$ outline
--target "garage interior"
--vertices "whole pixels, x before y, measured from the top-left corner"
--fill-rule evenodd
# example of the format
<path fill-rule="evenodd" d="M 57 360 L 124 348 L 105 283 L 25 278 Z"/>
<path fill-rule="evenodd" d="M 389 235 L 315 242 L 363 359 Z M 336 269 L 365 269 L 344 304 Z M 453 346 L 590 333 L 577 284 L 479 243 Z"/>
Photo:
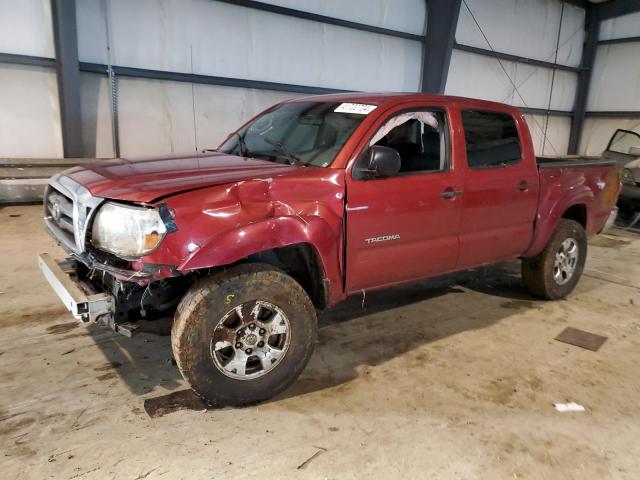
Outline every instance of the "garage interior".
<path fill-rule="evenodd" d="M 254 478 L 257 474 L 278 478 L 587 478 L 637 479 L 640 475 L 640 377 L 640 215 L 626 206 L 613 229 L 590 239 L 586 267 L 574 293 L 561 301 L 544 301 L 531 296 L 521 284 L 519 260 L 353 296 L 337 306 L 318 313 L 319 331 L 315 353 L 296 383 L 272 400 L 244 408 L 209 408 L 190 392 L 171 355 L 170 320 L 140 323 L 142 330 L 131 339 L 99 325 L 84 326 L 70 315 L 40 272 L 36 256 L 47 251 L 60 260 L 67 255 L 45 231 L 41 202 L 49 177 L 70 167 L 96 161 L 198 152 L 215 147 L 240 125 L 269 106 L 289 98 L 339 92 L 423 92 L 491 100 L 519 107 L 526 117 L 537 156 L 600 156 L 617 129 L 640 133 L 640 0 L 530 0 L 307 0 L 155 0 L 132 2 L 121 0 L 0 0 L 0 259 L 0 471 L 9 479 Z M 596 352 L 554 339 L 568 326 L 607 337 Z M 560 412 L 555 405 L 577 403 L 584 411 Z"/>

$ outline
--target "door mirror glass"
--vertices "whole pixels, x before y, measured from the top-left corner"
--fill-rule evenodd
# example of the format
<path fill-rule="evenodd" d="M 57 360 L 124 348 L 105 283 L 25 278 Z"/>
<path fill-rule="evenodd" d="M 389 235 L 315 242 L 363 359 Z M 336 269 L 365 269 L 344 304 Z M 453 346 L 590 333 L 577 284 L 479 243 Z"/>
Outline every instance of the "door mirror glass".
<path fill-rule="evenodd" d="M 401 163 L 400 155 L 397 150 L 388 147 L 378 146 L 371 146 L 366 153 L 366 169 L 363 169 L 363 173 L 367 174 L 371 177 L 381 178 L 384 177 L 389 177 L 397 175 L 400 169 Z"/>

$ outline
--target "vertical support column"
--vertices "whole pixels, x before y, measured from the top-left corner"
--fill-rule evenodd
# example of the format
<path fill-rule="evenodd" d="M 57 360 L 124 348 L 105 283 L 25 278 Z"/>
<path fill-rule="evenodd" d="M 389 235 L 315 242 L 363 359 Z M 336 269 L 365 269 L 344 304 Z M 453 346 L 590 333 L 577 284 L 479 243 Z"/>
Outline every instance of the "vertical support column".
<path fill-rule="evenodd" d="M 76 8 L 75 0 L 51 0 L 52 16 L 56 59 L 56 68 L 61 121 L 63 148 L 65 158 L 82 157 L 83 153 L 81 134 L 80 80 L 77 41 Z"/>
<path fill-rule="evenodd" d="M 585 38 L 580 67 L 581 70 L 578 76 L 577 88 L 574 103 L 568 148 L 568 154 L 573 155 L 577 154 L 580 144 L 583 128 L 590 85 L 597 46 L 600 22 L 594 7 L 588 7 L 586 12 L 585 23 Z"/>
<path fill-rule="evenodd" d="M 423 50 L 423 62 L 421 91 L 427 93 L 444 93 L 446 84 L 451 56 L 455 40 L 455 34 L 460 10 L 461 0 L 427 0 L 427 27 L 426 38 Z"/>

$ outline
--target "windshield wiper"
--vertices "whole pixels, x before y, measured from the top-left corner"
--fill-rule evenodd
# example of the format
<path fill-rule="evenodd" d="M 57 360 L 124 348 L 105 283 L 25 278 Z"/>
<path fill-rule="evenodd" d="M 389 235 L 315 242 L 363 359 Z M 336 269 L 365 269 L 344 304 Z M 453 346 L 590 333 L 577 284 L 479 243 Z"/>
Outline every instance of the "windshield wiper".
<path fill-rule="evenodd" d="M 234 135 L 238 136 L 238 140 L 239 152 L 242 157 L 248 157 L 250 154 L 249 148 L 248 150 L 243 134 L 242 136 L 239 132 L 235 132 Z"/>
<path fill-rule="evenodd" d="M 298 164 L 305 165 L 305 163 L 300 160 L 297 156 L 287 149 L 283 143 L 275 141 L 265 136 L 264 139 L 266 142 L 276 147 L 284 156 L 288 160 L 290 165 Z"/>

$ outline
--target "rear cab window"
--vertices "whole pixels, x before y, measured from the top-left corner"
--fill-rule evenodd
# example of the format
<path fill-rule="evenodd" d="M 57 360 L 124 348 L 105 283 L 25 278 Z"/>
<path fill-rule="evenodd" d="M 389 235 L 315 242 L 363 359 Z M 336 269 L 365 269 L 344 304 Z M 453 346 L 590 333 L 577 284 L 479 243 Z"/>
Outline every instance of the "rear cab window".
<path fill-rule="evenodd" d="M 521 158 L 521 145 L 515 120 L 510 114 L 475 110 L 462 110 L 461 115 L 465 136 L 467 160 L 468 166 L 473 169 L 494 168 L 507 166 L 519 162 Z"/>

